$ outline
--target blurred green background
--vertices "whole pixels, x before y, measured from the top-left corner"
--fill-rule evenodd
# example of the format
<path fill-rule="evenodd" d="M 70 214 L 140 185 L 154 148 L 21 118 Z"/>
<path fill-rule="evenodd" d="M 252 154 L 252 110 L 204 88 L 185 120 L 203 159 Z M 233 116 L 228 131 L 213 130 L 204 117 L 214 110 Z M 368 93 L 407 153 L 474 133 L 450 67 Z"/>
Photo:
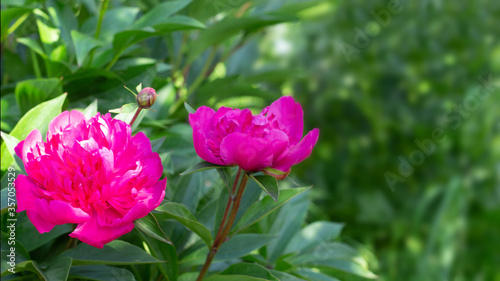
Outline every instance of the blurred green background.
<path fill-rule="evenodd" d="M 180 9 L 178 14 L 190 16 L 208 27 L 200 32 L 196 23 L 189 23 L 190 28 L 166 31 L 156 26 L 153 35 L 145 33 L 124 33 L 126 40 L 115 35 L 129 27 L 137 14 L 143 14 L 166 1 L 152 0 L 111 0 L 98 37 L 94 38 L 100 2 L 89 0 L 34 1 L 2 1 L 2 131 L 10 132 L 22 115 L 34 105 L 57 95 L 47 95 L 27 104 L 21 104 L 25 97 L 16 94 L 18 81 L 37 78 L 55 78 L 54 86 L 68 93 L 67 107 L 84 108 L 97 97 L 101 113 L 133 101 L 132 96 L 122 89 L 124 84 L 133 89 L 138 83 L 157 88 L 159 95 L 157 112 L 147 112 L 140 127 L 154 136 L 187 119 L 181 102 L 187 101 L 195 108 L 202 105 L 262 108 L 281 95 L 292 95 L 304 106 L 306 129 L 320 128 L 320 139 L 310 158 L 292 169 L 292 177 L 303 184 L 315 184 L 307 221 L 328 220 L 346 223 L 342 239 L 373 254 L 371 267 L 381 280 L 500 280 L 500 85 L 500 2 L 493 0 L 469 1 L 359 1 L 241 1 L 235 0 L 195 1 Z M 4 13 L 4 7 L 19 8 L 14 15 Z M 32 13 L 35 6 L 45 13 Z"/>

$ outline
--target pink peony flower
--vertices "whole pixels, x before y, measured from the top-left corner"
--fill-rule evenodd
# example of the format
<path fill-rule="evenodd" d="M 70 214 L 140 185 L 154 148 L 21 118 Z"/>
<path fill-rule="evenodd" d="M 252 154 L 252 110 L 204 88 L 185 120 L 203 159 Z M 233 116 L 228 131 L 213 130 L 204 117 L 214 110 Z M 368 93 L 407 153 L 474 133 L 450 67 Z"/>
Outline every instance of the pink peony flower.
<path fill-rule="evenodd" d="M 290 171 L 292 166 L 302 161 L 309 156 L 318 139 L 319 129 L 313 129 L 302 140 L 303 132 L 303 113 L 301 105 L 289 96 L 279 99 L 266 108 L 259 115 L 253 115 L 249 109 L 234 109 L 222 107 L 216 112 L 210 108 L 205 106 L 199 107 L 195 114 L 189 114 L 189 120 L 193 130 L 194 147 L 198 155 L 206 161 L 221 165 L 237 165 L 247 171 L 262 171 L 279 179 L 285 178 Z"/>
<path fill-rule="evenodd" d="M 70 236 L 96 247 L 101 248 L 107 243 L 131 231 L 134 227 L 134 220 L 144 217 L 161 203 L 165 195 L 166 179 L 160 180 L 163 170 L 159 155 L 152 151 L 149 139 L 141 132 L 132 137 L 130 126 L 122 121 L 113 119 L 109 113 L 103 116 L 99 114 L 87 120 L 80 111 L 65 111 L 51 121 L 45 143 L 39 130 L 33 130 L 15 149 L 16 153 L 23 161 L 28 176 L 19 175 L 15 181 L 17 200 L 17 212 L 27 210 L 27 216 L 40 233 L 48 232 L 56 225 L 71 223 L 79 224 Z"/>

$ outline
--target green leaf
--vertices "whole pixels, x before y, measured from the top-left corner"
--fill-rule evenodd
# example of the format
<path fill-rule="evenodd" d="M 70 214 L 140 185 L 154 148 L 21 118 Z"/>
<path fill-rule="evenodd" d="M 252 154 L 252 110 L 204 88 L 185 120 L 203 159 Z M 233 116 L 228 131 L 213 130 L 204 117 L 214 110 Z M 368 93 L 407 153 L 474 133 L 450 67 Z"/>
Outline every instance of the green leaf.
<path fill-rule="evenodd" d="M 187 102 L 184 102 L 184 104 L 185 108 L 188 113 L 194 113 L 192 114 L 196 113 L 196 110 L 191 107 Z"/>
<path fill-rule="evenodd" d="M 222 168 L 227 166 L 223 166 L 215 164 L 208 162 L 204 161 L 199 163 L 198 163 L 188 169 L 179 175 L 184 176 L 193 173 L 205 170 L 217 168 Z"/>
<path fill-rule="evenodd" d="M 279 193 L 279 189 L 277 179 L 272 176 L 264 175 L 266 176 L 257 176 L 250 175 L 250 176 L 275 202 L 278 202 Z"/>
<path fill-rule="evenodd" d="M 18 219 L 17 238 L 25 247 L 28 251 L 32 251 L 46 244 L 54 241 L 54 239 L 62 235 L 70 233 L 72 230 L 71 224 L 57 225 L 50 231 L 42 234 L 38 232 L 31 222 L 27 218 L 26 214 L 19 214 Z"/>
<path fill-rule="evenodd" d="M 239 274 L 252 277 L 261 278 L 267 280 L 280 281 L 274 276 L 265 268 L 257 264 L 245 263 L 238 263 L 230 266 L 221 273 L 221 275 L 234 275 Z"/>
<path fill-rule="evenodd" d="M 290 274 L 283 272 L 274 270 L 270 270 L 271 274 L 281 281 L 307 281 Z"/>
<path fill-rule="evenodd" d="M 91 104 L 84 109 L 83 113 L 87 119 L 89 119 L 93 117 L 97 114 L 98 106 L 98 101 L 96 98 Z"/>
<path fill-rule="evenodd" d="M 7 149 L 11 156 L 14 158 L 19 170 L 20 170 L 25 174 L 26 174 L 25 167 L 24 169 L 24 164 L 21 159 L 17 156 L 14 149 L 18 144 L 20 142 L 18 139 L 3 132 L 0 132 L 2 138 L 7 147 Z"/>
<path fill-rule="evenodd" d="M 124 51 L 130 46 L 143 40 L 160 34 L 152 30 L 126 30 L 117 33 L 114 35 L 113 44 L 113 48 L 115 55 L 120 55 Z"/>
<path fill-rule="evenodd" d="M 294 257 L 290 258 L 289 262 L 295 265 L 314 267 L 323 267 L 339 269 L 339 270 L 354 274 L 367 278 L 376 278 L 376 275 L 369 270 L 367 262 L 365 260 L 357 250 L 343 243 L 331 242 L 327 243 L 322 243 L 304 253 Z"/>
<path fill-rule="evenodd" d="M 161 242 L 150 237 L 146 236 L 139 232 L 144 241 L 147 243 L 150 252 L 155 258 L 168 261 L 169 262 L 158 264 L 163 276 L 167 276 L 170 281 L 176 280 L 178 273 L 178 259 L 177 252 L 174 246 L 170 244 Z"/>
<path fill-rule="evenodd" d="M 67 257 L 60 257 L 53 261 L 51 262 L 49 266 L 45 271 L 45 275 L 47 276 L 47 280 L 50 281 L 67 280 L 72 262 L 72 259 Z"/>
<path fill-rule="evenodd" d="M 312 280 L 323 281 L 340 281 L 340 280 L 329 276 L 320 272 L 319 271 L 308 268 L 299 268 L 297 271 L 297 273 Z"/>
<path fill-rule="evenodd" d="M 230 195 L 231 193 L 232 195 L 232 185 L 231 181 L 232 181 L 231 171 L 231 167 L 227 166 L 223 167 L 217 168 L 217 171 L 227 189 Z"/>
<path fill-rule="evenodd" d="M 15 273 L 19 272 L 28 271 L 35 273 L 35 274 L 40 277 L 38 278 L 45 281 L 50 281 L 45 273 L 40 267 L 36 261 L 30 260 L 29 261 L 25 261 L 18 263 L 16 263 L 15 268 Z M 6 270 L 2 272 L 2 277 L 11 274 L 11 272 Z"/>
<path fill-rule="evenodd" d="M 77 64 L 80 68 L 85 60 L 85 59 L 91 50 L 102 45 L 103 44 L 101 41 L 90 36 L 82 33 L 76 30 L 71 30 L 71 35 L 76 53 Z"/>
<path fill-rule="evenodd" d="M 250 33 L 254 32 L 264 27 L 290 20 L 290 17 L 278 17 L 262 19 L 260 18 L 243 17 L 241 18 L 226 18 L 216 23 L 212 26 L 202 31 L 198 39 L 194 41 L 186 63 L 190 63 L 200 56 L 203 52 L 211 46 L 222 43 L 226 39 L 243 31 Z"/>
<path fill-rule="evenodd" d="M 136 29 L 140 29 L 146 27 L 155 25 L 160 23 L 170 16 L 179 11 L 188 5 L 192 0 L 173 0 L 157 5 L 151 10 L 147 13 L 141 17 L 133 24 L 132 28 Z"/>
<path fill-rule="evenodd" d="M 214 259 L 219 261 L 224 260 L 228 260 L 241 257 L 248 254 L 254 250 L 258 249 L 267 244 L 278 237 L 264 234 L 237 234 L 232 237 L 226 242 L 221 246 Z"/>
<path fill-rule="evenodd" d="M 213 275 L 205 279 L 203 280 L 205 281 L 264 281 L 269 279 L 258 278 L 242 275 Z M 275 279 L 270 279 L 273 280 L 277 280 Z"/>
<path fill-rule="evenodd" d="M 339 236 L 344 224 L 325 221 L 318 221 L 308 225 L 295 235 L 290 242 L 286 248 L 285 253 L 297 252 L 307 250 L 317 245 L 322 242 L 327 241 L 331 241 Z"/>
<path fill-rule="evenodd" d="M 123 281 L 134 281 L 136 280 L 133 274 L 129 270 L 122 268 L 113 267 L 104 265 L 83 265 L 81 266 L 72 266 L 69 273 L 70 277 L 78 278 L 82 278 L 87 280 L 104 281 L 116 280 Z"/>
<path fill-rule="evenodd" d="M 166 214 L 168 218 L 176 220 L 195 233 L 206 243 L 208 247 L 211 247 L 212 241 L 211 233 L 206 227 L 199 223 L 192 213 L 184 206 L 178 203 L 170 202 L 160 206 L 155 210 L 162 212 Z"/>
<path fill-rule="evenodd" d="M 63 253 L 62 256 L 67 257 L 72 257 L 74 265 L 81 265 L 100 264 L 115 265 L 138 264 L 146 264 L 163 262 L 150 255 L 140 248 L 122 240 L 115 240 L 105 245 L 102 250 L 84 243 L 79 244 L 74 248 Z"/>
<path fill-rule="evenodd" d="M 109 110 L 110 114 L 111 113 L 128 114 L 135 113 L 138 107 L 137 103 L 130 103 L 124 105 L 120 108 L 114 109 Z M 119 120 L 121 120 L 120 118 Z M 116 120 L 116 117 L 115 118 Z"/>
<path fill-rule="evenodd" d="M 182 30 L 195 29 L 204 29 L 205 25 L 196 19 L 181 15 L 175 15 L 175 16 L 168 18 L 160 23 L 153 26 L 156 31 L 164 33 Z"/>
<path fill-rule="evenodd" d="M 168 239 L 163 231 L 154 215 L 150 213 L 146 216 L 142 218 L 135 221 L 134 224 L 142 231 L 146 234 L 155 239 L 162 241 L 162 242 L 172 244 L 172 242 Z"/>
<path fill-rule="evenodd" d="M 15 92 L 16 98 L 18 104 L 22 114 L 24 114 L 30 109 L 43 102 L 56 97 L 63 93 L 62 84 L 62 79 L 50 78 L 48 79 L 39 79 L 27 80 L 19 82 L 16 86 Z"/>
<path fill-rule="evenodd" d="M 22 7 L 18 7 L 5 9 L 2 6 L 1 15 L 1 41 L 3 42 L 8 36 L 11 33 L 24 21 L 31 11 L 31 9 Z M 18 19 L 13 25 L 9 25 L 14 19 Z"/>
<path fill-rule="evenodd" d="M 278 202 L 273 201 L 270 197 L 264 197 L 262 200 L 255 203 L 249 208 L 238 222 L 234 228 L 233 232 L 236 232 L 253 224 L 277 209 L 289 200 L 298 195 L 310 189 L 312 187 L 308 187 L 304 188 L 300 188 L 286 189 L 281 190 L 281 195 Z"/>
<path fill-rule="evenodd" d="M 26 113 L 19 121 L 11 132 L 10 135 L 20 140 L 24 140 L 29 133 L 34 129 L 37 129 L 41 132 L 42 136 L 47 132 L 49 122 L 56 116 L 61 113 L 61 108 L 66 97 L 66 93 L 58 97 L 40 104 Z M 11 164 L 13 160 L 12 156 L 8 153 L 6 144 L 2 144 L 1 149 L 1 169 L 3 173 Z"/>
<path fill-rule="evenodd" d="M 166 138 L 167 137 L 163 137 L 158 139 L 152 140 L 151 141 L 152 151 L 155 152 L 157 152 L 160 147 L 161 147 L 164 142 Z"/>
<path fill-rule="evenodd" d="M 41 45 L 35 40 L 27 37 L 28 38 L 19 38 L 17 39 L 18 43 L 22 44 L 26 46 L 36 53 L 40 55 L 43 58 L 47 58 L 47 53 L 46 55 Z"/>

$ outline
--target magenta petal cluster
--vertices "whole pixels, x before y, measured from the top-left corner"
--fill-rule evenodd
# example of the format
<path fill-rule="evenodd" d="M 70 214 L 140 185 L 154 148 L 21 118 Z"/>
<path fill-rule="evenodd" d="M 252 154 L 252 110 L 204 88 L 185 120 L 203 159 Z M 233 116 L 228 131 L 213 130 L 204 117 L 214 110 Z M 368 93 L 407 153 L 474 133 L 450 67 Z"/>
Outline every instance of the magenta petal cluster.
<path fill-rule="evenodd" d="M 301 105 L 289 96 L 279 98 L 257 115 L 253 115 L 249 109 L 234 109 L 222 107 L 217 111 L 205 106 L 200 107 L 196 112 L 189 115 L 189 120 L 193 130 L 194 147 L 198 155 L 206 161 L 221 165 L 236 165 L 247 171 L 262 171 L 272 175 L 279 179 L 286 177 L 290 171 L 292 166 L 302 161 L 310 155 L 318 139 L 319 129 L 313 129 L 303 139 L 303 111 Z"/>
<path fill-rule="evenodd" d="M 87 120 L 80 111 L 65 111 L 51 121 L 45 142 L 39 130 L 34 130 L 15 148 L 16 154 L 23 160 L 27 176 L 19 175 L 15 181 L 17 200 L 17 212 L 27 210 L 27 216 L 40 233 L 48 232 L 56 225 L 71 223 L 78 224 L 70 236 L 96 247 L 101 248 L 107 243 L 131 231 L 134 227 L 134 220 L 145 216 L 159 205 L 165 196 L 166 179 L 160 180 L 163 170 L 159 155 L 152 151 L 150 140 L 142 133 L 131 136 L 131 127 L 122 121 L 111 118 L 109 113 L 103 116 L 99 114 Z"/>

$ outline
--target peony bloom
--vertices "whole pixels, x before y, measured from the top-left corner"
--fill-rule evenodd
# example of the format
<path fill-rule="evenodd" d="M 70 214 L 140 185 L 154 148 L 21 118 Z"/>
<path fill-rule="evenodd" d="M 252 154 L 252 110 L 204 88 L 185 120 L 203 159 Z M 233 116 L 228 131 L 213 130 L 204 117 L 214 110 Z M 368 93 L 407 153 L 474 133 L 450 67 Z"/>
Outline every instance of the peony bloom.
<path fill-rule="evenodd" d="M 303 132 L 303 113 L 301 105 L 289 96 L 279 99 L 266 108 L 259 115 L 253 115 L 249 109 L 234 109 L 222 107 L 216 112 L 210 108 L 205 106 L 199 107 L 195 114 L 189 114 L 189 120 L 193 130 L 194 147 L 198 155 L 206 161 L 221 165 L 236 165 L 247 171 L 262 171 L 279 179 L 286 177 L 290 171 L 292 166 L 302 161 L 309 156 L 318 139 L 319 129 L 313 129 L 302 140 Z"/>
<path fill-rule="evenodd" d="M 130 126 L 122 121 L 113 119 L 109 113 L 103 116 L 99 114 L 87 120 L 80 111 L 65 111 L 51 121 L 45 143 L 39 130 L 34 130 L 15 148 L 16 154 L 23 160 L 27 175 L 19 175 L 15 181 L 17 200 L 17 212 L 27 210 L 27 216 L 40 233 L 48 232 L 56 225 L 71 223 L 79 224 L 70 236 L 96 247 L 101 248 L 107 243 L 131 231 L 134 227 L 134 220 L 144 217 L 161 203 L 165 195 L 166 179 L 160 180 L 163 170 L 159 155 L 152 151 L 150 141 L 142 132 L 132 137 Z"/>

